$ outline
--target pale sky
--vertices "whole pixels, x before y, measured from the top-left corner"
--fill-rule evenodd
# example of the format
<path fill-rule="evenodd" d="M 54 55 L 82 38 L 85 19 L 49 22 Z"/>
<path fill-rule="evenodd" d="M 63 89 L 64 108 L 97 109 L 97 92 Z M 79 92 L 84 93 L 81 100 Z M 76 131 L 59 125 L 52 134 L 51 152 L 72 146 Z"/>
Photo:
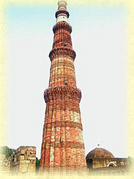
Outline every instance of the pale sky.
<path fill-rule="evenodd" d="M 71 35 L 73 44 L 73 49 L 76 51 L 75 68 L 77 87 L 81 89 L 82 97 L 80 104 L 81 115 L 83 127 L 83 133 L 85 148 L 85 155 L 99 144 L 104 148 L 112 152 L 115 157 L 126 157 L 130 155 L 127 152 L 127 106 L 126 102 L 127 98 L 127 89 L 126 85 L 127 77 L 127 41 L 128 37 L 127 26 L 127 12 L 124 6 L 104 5 L 70 5 L 68 4 L 67 8 L 70 14 L 69 22 L 73 30 Z M 51 64 L 48 55 L 52 48 L 53 36 L 52 27 L 56 24 L 55 13 L 57 9 L 57 4 L 52 5 L 36 6 L 18 6 L 16 5 L 8 6 L 5 12 L 6 22 L 6 41 L 5 45 L 6 49 L 7 69 L 7 74 L 8 78 L 7 83 L 7 116 L 8 124 L 6 132 L 8 137 L 7 146 L 15 149 L 22 145 L 27 146 L 37 146 L 37 157 L 40 158 L 41 146 L 45 113 L 45 104 L 43 96 L 44 90 L 48 88 Z"/>

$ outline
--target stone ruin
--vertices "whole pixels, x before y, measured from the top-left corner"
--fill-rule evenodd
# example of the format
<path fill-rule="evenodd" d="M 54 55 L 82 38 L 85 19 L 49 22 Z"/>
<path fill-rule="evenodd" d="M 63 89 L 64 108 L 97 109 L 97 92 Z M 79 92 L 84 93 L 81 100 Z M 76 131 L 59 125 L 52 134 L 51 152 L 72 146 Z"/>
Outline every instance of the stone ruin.
<path fill-rule="evenodd" d="M 8 159 L 5 158 L 5 155 L 1 155 L 1 168 L 3 172 L 15 174 L 25 173 L 29 173 L 33 172 L 32 173 L 36 171 L 36 147 L 32 146 L 20 146 L 20 147 L 16 149 Z"/>

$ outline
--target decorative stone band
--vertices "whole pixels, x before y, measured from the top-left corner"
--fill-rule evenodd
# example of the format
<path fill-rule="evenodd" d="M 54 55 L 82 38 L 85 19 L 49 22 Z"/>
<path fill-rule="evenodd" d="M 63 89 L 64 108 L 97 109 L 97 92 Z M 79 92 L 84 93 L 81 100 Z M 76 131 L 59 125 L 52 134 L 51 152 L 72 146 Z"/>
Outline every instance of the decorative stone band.
<path fill-rule="evenodd" d="M 44 91 L 44 98 L 46 103 L 50 101 L 50 100 L 54 100 L 58 98 L 56 97 L 62 97 L 60 98 L 65 97 L 70 99 L 74 99 L 79 101 L 80 103 L 81 97 L 81 91 L 79 89 L 67 86 L 60 86 L 62 87 L 49 88 Z"/>
<path fill-rule="evenodd" d="M 61 21 L 62 22 L 57 22 L 55 26 L 54 24 L 53 31 L 55 34 L 56 30 L 60 29 L 64 29 L 70 32 L 71 33 L 72 32 L 72 28 L 67 22 Z"/>
<path fill-rule="evenodd" d="M 49 54 L 49 57 L 51 61 L 52 61 L 54 57 L 63 55 L 63 56 L 67 55 L 65 56 L 71 56 L 69 57 L 73 58 L 73 61 L 75 59 L 76 55 L 75 51 L 69 48 L 55 48 L 51 50 Z"/>
<path fill-rule="evenodd" d="M 52 78 L 56 79 L 60 78 L 58 79 L 66 78 L 70 79 L 75 80 L 75 77 L 71 76 L 72 75 L 63 74 L 59 74 L 57 75 L 52 77 L 51 79 L 54 79 Z"/>
<path fill-rule="evenodd" d="M 58 15 L 64 13 L 62 14 L 66 14 L 69 19 L 69 12 L 65 10 L 58 10 L 55 14 L 56 19 Z"/>
<path fill-rule="evenodd" d="M 46 123 L 44 124 L 44 128 L 45 128 L 49 129 L 47 128 L 51 129 L 53 127 L 67 127 L 78 128 L 82 130 L 82 124 L 77 122 L 61 121 L 56 121 L 58 122 Z"/>
<path fill-rule="evenodd" d="M 54 70 L 53 69 L 53 68 L 61 66 L 64 67 L 62 66 L 69 67 L 74 71 L 74 64 L 73 64 L 69 62 L 59 62 L 55 61 L 57 62 L 51 65 L 51 70 L 50 71 Z"/>
<path fill-rule="evenodd" d="M 84 144 L 85 143 L 75 142 L 66 141 L 62 141 L 59 143 L 53 142 L 49 141 L 51 142 L 46 142 L 45 141 L 44 146 L 51 146 L 57 148 L 62 148 L 60 147 L 67 148 L 72 148 L 81 149 L 85 149 Z"/>

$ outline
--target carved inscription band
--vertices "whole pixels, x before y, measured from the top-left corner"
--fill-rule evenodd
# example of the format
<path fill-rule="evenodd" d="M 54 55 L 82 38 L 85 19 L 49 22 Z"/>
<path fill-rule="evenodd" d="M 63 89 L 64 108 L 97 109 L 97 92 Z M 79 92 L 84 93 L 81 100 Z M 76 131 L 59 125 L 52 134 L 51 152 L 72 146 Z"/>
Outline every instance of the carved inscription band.
<path fill-rule="evenodd" d="M 62 113 L 62 111 L 65 112 L 65 110 L 71 110 L 69 111 L 80 113 L 79 105 L 77 101 L 73 101 L 73 104 L 72 102 L 71 104 L 72 100 L 71 102 L 70 99 L 63 98 L 65 99 L 63 100 L 62 102 L 60 98 L 58 99 L 57 97 L 57 100 L 54 106 L 52 101 L 51 105 L 50 103 L 48 104 L 49 108 L 48 106 L 49 110 L 51 108 L 52 110 L 52 107 L 54 111 L 50 110 L 49 111 L 50 116 L 52 114 L 54 114 L 52 113 L 56 110 L 60 110 Z M 64 116 L 62 115 L 60 116 L 61 120 L 64 120 Z"/>
<path fill-rule="evenodd" d="M 61 143 L 49 142 L 45 143 L 45 141 L 43 145 L 48 146 L 54 147 L 57 148 L 62 148 L 60 147 L 67 148 L 71 148 L 80 149 L 84 149 L 84 144 L 82 143 L 76 142 L 64 141 L 59 142 Z"/>
<path fill-rule="evenodd" d="M 65 67 L 71 67 L 74 71 L 74 65 L 72 63 L 68 62 L 57 62 L 51 65 L 51 70 L 56 67 L 60 67 L 58 66 Z"/>
<path fill-rule="evenodd" d="M 44 124 L 44 128 L 45 128 L 49 129 L 47 128 L 51 129 L 53 127 L 71 127 L 76 128 L 76 127 L 82 130 L 82 124 L 77 122 L 61 121 L 57 122 L 47 123 Z"/>
<path fill-rule="evenodd" d="M 58 78 L 60 79 L 65 78 L 71 79 L 75 81 L 75 77 L 71 76 L 72 75 L 63 74 L 59 74 L 55 76 L 54 75 L 51 77 L 51 81 L 55 79 L 59 79 Z"/>

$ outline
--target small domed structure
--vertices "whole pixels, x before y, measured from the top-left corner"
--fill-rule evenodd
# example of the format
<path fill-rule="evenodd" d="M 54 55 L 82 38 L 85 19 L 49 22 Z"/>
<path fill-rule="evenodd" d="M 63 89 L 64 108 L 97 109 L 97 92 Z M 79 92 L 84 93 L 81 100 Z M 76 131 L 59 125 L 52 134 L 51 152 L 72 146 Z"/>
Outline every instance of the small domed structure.
<path fill-rule="evenodd" d="M 87 164 L 88 168 L 94 168 L 92 169 L 98 168 L 107 167 L 110 162 L 114 160 L 114 155 L 112 153 L 105 149 L 100 147 L 99 143 L 98 146 L 87 154 L 86 159 Z"/>
<path fill-rule="evenodd" d="M 106 158 L 114 158 L 113 154 L 107 150 L 103 148 L 99 147 L 99 144 L 98 147 L 97 147 L 91 151 L 87 154 L 86 159 L 91 159 Z"/>

